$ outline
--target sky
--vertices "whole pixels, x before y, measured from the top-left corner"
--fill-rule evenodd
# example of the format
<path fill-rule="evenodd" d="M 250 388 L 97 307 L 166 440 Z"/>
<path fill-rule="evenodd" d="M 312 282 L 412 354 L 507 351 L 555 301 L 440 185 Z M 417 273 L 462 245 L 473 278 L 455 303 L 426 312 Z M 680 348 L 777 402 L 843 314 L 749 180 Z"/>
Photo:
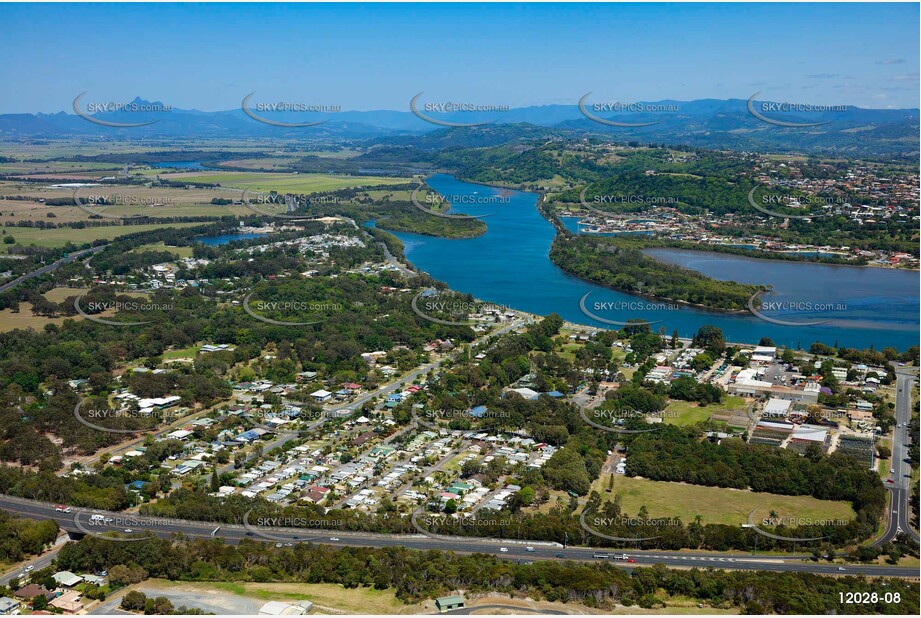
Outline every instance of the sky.
<path fill-rule="evenodd" d="M 433 100 L 511 106 L 573 104 L 591 90 L 593 101 L 640 101 L 747 98 L 760 90 L 759 100 L 882 108 L 919 108 L 919 7 L 918 3 L 704 4 L 25 4 L 0 4 L 0 113 L 70 111 L 73 98 L 86 90 L 88 100 L 126 102 L 137 96 L 181 108 L 208 111 L 238 109 L 243 97 L 256 90 L 259 99 L 341 106 L 343 110 L 409 109 L 409 99 L 422 90 Z"/>

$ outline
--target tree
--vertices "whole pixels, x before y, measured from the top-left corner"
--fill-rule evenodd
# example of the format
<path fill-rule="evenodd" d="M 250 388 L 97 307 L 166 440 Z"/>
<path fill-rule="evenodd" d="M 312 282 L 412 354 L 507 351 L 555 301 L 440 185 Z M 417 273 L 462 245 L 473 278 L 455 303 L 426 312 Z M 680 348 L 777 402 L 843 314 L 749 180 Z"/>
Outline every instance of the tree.
<path fill-rule="evenodd" d="M 130 611 L 139 611 L 144 609 L 147 598 L 145 593 L 133 590 L 126 593 L 122 599 L 120 606 L 124 609 Z"/>
<path fill-rule="evenodd" d="M 761 346 L 771 347 L 775 346 L 775 344 L 771 338 L 767 337 L 762 337 L 760 340 L 758 345 Z"/>
<path fill-rule="evenodd" d="M 453 514 L 457 512 L 457 505 L 456 501 L 452 498 L 447 501 L 444 508 L 444 512 L 447 514 Z"/>
<path fill-rule="evenodd" d="M 15 244 L 15 241 L 16 242 L 14 237 L 10 235 L 6 235 L 3 240 L 4 244 Z"/>
<path fill-rule="evenodd" d="M 711 325 L 703 325 L 694 336 L 692 342 L 693 346 L 713 352 L 713 356 L 720 356 L 726 348 L 726 345 L 721 328 Z"/>

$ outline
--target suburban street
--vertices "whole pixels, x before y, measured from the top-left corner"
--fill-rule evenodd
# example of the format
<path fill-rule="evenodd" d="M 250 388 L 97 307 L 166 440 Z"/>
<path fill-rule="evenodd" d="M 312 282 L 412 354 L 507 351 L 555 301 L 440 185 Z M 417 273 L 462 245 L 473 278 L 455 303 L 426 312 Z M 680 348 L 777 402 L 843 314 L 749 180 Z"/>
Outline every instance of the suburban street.
<path fill-rule="evenodd" d="M 894 482 L 885 484 L 891 493 L 886 532 L 872 544 L 880 545 L 894 540 L 899 533 L 908 533 L 916 542 L 920 542 L 918 532 L 911 527 L 909 500 L 912 488 L 911 468 L 908 462 L 908 446 L 913 438 L 910 434 L 908 424 L 911 418 L 911 393 L 915 379 L 914 368 L 896 368 L 897 381 L 896 422 L 892 444 L 891 468 L 895 470 L 890 476 Z"/>
<path fill-rule="evenodd" d="M 584 547 L 564 547 L 555 543 L 528 541 L 455 537 L 451 539 L 429 537 L 419 534 L 404 535 L 337 531 L 335 536 L 327 536 L 331 532 L 286 528 L 271 528 L 272 537 L 287 542 L 309 542 L 340 547 L 383 547 L 402 546 L 410 549 L 451 551 L 461 553 L 486 553 L 516 561 L 553 560 L 595 561 L 594 553 L 616 554 L 625 553 L 636 562 L 613 561 L 625 569 L 662 563 L 666 566 L 795 572 L 807 572 L 829 575 L 850 575 L 863 574 L 869 576 L 918 578 L 918 568 L 871 565 L 845 565 L 807 561 L 805 555 L 771 556 L 734 553 L 698 552 L 677 552 L 664 550 L 596 549 Z M 90 525 L 89 516 L 98 512 L 75 510 L 71 515 L 55 511 L 52 504 L 1 495 L 0 507 L 12 513 L 35 519 L 53 519 L 64 529 L 79 534 L 90 528 L 101 533 L 122 532 L 127 526 L 136 533 L 147 531 L 164 539 L 180 532 L 184 537 L 201 539 L 218 538 L 234 545 L 247 538 L 258 542 L 259 538 L 247 526 L 141 517 L 133 514 L 99 511 L 100 515 L 114 519 L 110 524 Z M 509 551 L 500 552 L 503 546 Z"/>

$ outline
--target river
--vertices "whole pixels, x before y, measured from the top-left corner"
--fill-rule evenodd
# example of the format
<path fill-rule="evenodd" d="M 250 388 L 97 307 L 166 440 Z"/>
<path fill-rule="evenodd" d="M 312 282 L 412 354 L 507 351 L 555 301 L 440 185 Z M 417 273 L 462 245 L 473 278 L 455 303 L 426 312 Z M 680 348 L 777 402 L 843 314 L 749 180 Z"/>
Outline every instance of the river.
<path fill-rule="evenodd" d="M 902 350 L 919 342 L 919 276 L 918 272 L 755 259 L 732 255 L 670 249 L 649 250 L 656 258 L 700 271 L 715 278 L 774 285 L 774 290 L 762 297 L 763 302 L 784 304 L 761 312 L 768 317 L 804 325 L 778 325 L 749 314 L 726 314 L 685 306 L 674 307 L 619 292 L 569 276 L 551 262 L 548 254 L 556 231 L 536 210 L 537 195 L 462 182 L 448 175 L 435 175 L 426 182 L 446 197 L 465 195 L 473 197 L 508 196 L 506 203 L 456 205 L 451 212 L 483 215 L 489 231 L 473 239 L 446 239 L 393 231 L 404 244 L 408 261 L 456 290 L 489 301 L 540 315 L 555 313 L 570 321 L 601 328 L 611 327 L 586 315 L 580 308 L 580 298 L 590 292 L 585 304 L 592 313 L 608 320 L 624 321 L 635 318 L 651 321 L 654 330 L 664 327 L 667 334 L 676 329 L 681 337 L 692 336 L 702 324 L 719 325 L 728 341 L 757 343 L 761 337 L 770 337 L 778 345 L 807 347 L 814 342 L 859 348 L 892 346 Z M 615 310 L 595 303 L 629 303 L 628 308 Z"/>

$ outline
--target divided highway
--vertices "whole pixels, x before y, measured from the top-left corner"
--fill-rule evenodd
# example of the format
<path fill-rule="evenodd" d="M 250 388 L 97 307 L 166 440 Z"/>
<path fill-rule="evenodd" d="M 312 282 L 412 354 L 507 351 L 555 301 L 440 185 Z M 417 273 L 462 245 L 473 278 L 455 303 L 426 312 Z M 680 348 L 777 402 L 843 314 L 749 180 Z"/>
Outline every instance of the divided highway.
<path fill-rule="evenodd" d="M 871 565 L 841 565 L 807 561 L 804 556 L 773 556 L 704 552 L 677 552 L 665 550 L 621 550 L 566 547 L 553 543 L 511 540 L 450 538 L 433 538 L 419 534 L 406 535 L 308 530 L 289 528 L 262 528 L 179 520 L 167 520 L 115 512 L 76 510 L 69 514 L 56 511 L 54 505 L 0 494 L 0 508 L 12 513 L 30 518 L 55 520 L 66 531 L 78 533 L 88 530 L 100 533 L 132 530 L 134 534 L 148 531 L 156 536 L 166 538 L 176 534 L 199 539 L 218 538 L 230 543 L 237 543 L 248 538 L 255 541 L 286 543 L 308 542 L 341 547 L 352 546 L 375 547 L 402 546 L 410 549 L 451 551 L 459 553 L 490 553 L 505 559 L 525 561 L 540 560 L 568 560 L 595 561 L 594 553 L 627 553 L 635 562 L 615 561 L 617 565 L 626 568 L 649 566 L 660 563 L 671 567 L 689 567 L 771 571 L 802 572 L 831 575 L 849 575 L 864 574 L 870 576 L 918 578 L 919 573 L 917 567 L 898 567 Z M 112 521 L 95 525 L 90 523 L 90 517 L 95 514 Z"/>

